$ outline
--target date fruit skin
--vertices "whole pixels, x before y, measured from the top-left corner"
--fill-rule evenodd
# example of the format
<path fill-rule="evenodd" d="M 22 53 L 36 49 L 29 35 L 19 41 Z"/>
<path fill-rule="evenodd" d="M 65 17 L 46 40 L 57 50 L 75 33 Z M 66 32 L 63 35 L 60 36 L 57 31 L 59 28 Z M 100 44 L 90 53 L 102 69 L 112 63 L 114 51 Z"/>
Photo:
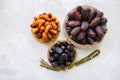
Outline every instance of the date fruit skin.
<path fill-rule="evenodd" d="M 59 63 L 62 64 L 63 64 L 64 60 L 65 60 L 64 55 L 61 55 L 59 59 Z"/>
<path fill-rule="evenodd" d="M 62 46 L 61 42 L 58 42 L 54 45 L 58 47 L 54 48 L 56 49 Z"/>
<path fill-rule="evenodd" d="M 99 24 L 100 22 L 100 17 L 97 17 L 93 19 L 90 24 L 90 27 L 93 28 Z"/>
<path fill-rule="evenodd" d="M 103 15 L 103 12 L 99 11 L 97 11 L 97 15 L 95 16 L 100 17 L 104 16 Z"/>
<path fill-rule="evenodd" d="M 56 61 L 52 63 L 53 68 L 54 67 L 57 67 L 58 65 L 58 61 L 57 63 Z"/>
<path fill-rule="evenodd" d="M 40 32 L 36 34 L 36 36 L 38 39 L 42 38 L 42 34 Z"/>
<path fill-rule="evenodd" d="M 74 45 L 73 44 L 69 44 L 67 47 L 68 50 L 71 51 L 74 49 Z"/>
<path fill-rule="evenodd" d="M 107 31 L 107 27 L 104 25 L 99 27 L 103 28 L 102 29 L 105 34 Z"/>
<path fill-rule="evenodd" d="M 107 19 L 105 18 L 101 18 L 100 26 L 101 25 L 102 26 L 106 24 L 107 23 Z"/>
<path fill-rule="evenodd" d="M 95 31 L 91 29 L 89 29 L 88 32 L 88 36 L 92 38 L 94 38 L 96 35 Z"/>
<path fill-rule="evenodd" d="M 82 9 L 82 8 L 83 7 L 79 6 L 77 8 L 77 12 L 78 10 L 80 14 Z"/>
<path fill-rule="evenodd" d="M 89 44 L 93 44 L 94 42 L 94 40 L 92 38 L 88 37 L 88 40 Z"/>
<path fill-rule="evenodd" d="M 89 25 L 89 23 L 85 21 L 83 21 L 81 25 L 81 29 L 82 31 L 86 31 L 88 29 Z"/>
<path fill-rule="evenodd" d="M 66 62 L 66 66 L 70 66 L 71 62 Z"/>
<path fill-rule="evenodd" d="M 74 37 L 79 33 L 81 29 L 79 28 L 81 27 L 76 27 L 71 31 L 70 35 Z"/>
<path fill-rule="evenodd" d="M 85 38 L 86 32 L 80 32 L 78 36 L 77 35 L 77 40 L 83 40 L 81 39 Z"/>
<path fill-rule="evenodd" d="M 63 41 L 62 44 L 66 47 L 68 44 L 66 41 Z"/>
<path fill-rule="evenodd" d="M 60 56 L 63 56 L 66 62 L 67 60 L 68 62 L 68 57 L 66 53 L 64 53 Z"/>
<path fill-rule="evenodd" d="M 67 24 L 67 26 L 73 27 L 80 26 L 80 21 L 68 21 Z"/>
<path fill-rule="evenodd" d="M 54 54 L 53 50 L 51 50 L 49 51 L 50 55 L 51 56 L 55 55 Z"/>
<path fill-rule="evenodd" d="M 94 39 L 95 41 L 100 42 L 103 38 L 104 37 L 100 37 L 97 35 Z"/>
<path fill-rule="evenodd" d="M 62 49 L 58 47 L 55 48 L 55 52 L 56 52 L 60 54 L 63 52 L 63 49 Z"/>
<path fill-rule="evenodd" d="M 71 27 L 66 27 L 66 30 L 70 36 L 70 32 L 71 32 L 73 28 Z"/>
<path fill-rule="evenodd" d="M 54 57 L 57 61 L 60 55 L 58 54 L 54 54 Z"/>
<path fill-rule="evenodd" d="M 61 47 L 64 51 L 66 49 L 65 46 L 61 46 Z"/>
<path fill-rule="evenodd" d="M 77 20 L 81 20 L 82 18 L 81 14 L 75 9 L 73 10 L 68 13 L 68 17 L 73 18 L 75 18 Z"/>
<path fill-rule="evenodd" d="M 102 38 L 104 35 L 102 28 L 99 26 L 98 25 L 95 29 L 99 37 Z"/>
<path fill-rule="evenodd" d="M 82 19 L 86 20 L 88 18 L 90 10 L 91 9 L 87 8 L 82 10 L 81 11 Z"/>
<path fill-rule="evenodd" d="M 88 18 L 88 22 L 91 22 L 92 20 L 96 15 L 97 11 L 93 9 L 90 9 L 90 12 Z"/>
<path fill-rule="evenodd" d="M 54 60 L 54 57 L 50 57 L 49 60 L 51 62 L 55 61 Z"/>

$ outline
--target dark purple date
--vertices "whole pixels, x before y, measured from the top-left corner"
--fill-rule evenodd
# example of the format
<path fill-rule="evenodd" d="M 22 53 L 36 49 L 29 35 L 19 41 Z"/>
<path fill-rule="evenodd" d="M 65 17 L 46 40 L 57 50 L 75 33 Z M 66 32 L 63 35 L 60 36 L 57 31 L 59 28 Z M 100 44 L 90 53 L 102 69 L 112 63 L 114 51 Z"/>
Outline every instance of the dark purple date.
<path fill-rule="evenodd" d="M 74 37 L 79 33 L 81 29 L 79 28 L 81 27 L 76 27 L 71 31 L 70 35 L 72 35 Z"/>

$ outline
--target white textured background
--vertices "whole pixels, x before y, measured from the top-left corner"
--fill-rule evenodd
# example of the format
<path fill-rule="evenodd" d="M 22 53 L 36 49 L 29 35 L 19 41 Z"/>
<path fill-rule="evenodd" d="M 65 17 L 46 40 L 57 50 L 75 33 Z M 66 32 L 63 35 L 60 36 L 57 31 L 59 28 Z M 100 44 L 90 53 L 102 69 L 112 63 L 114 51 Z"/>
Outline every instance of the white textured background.
<path fill-rule="evenodd" d="M 120 0 L 0 0 L 0 80 L 120 80 Z M 47 61 L 47 51 L 49 44 L 42 44 L 36 41 L 31 34 L 30 27 L 29 27 L 32 21 L 33 21 L 33 17 L 43 12 L 52 12 L 60 21 L 62 30 L 58 39 L 66 39 L 63 33 L 63 31 L 62 27 L 65 16 L 69 10 L 70 10 L 78 5 L 85 5 L 83 4 L 87 4 L 95 7 L 104 12 L 104 16 L 108 18 L 108 27 L 109 31 L 100 45 L 90 49 L 77 49 L 78 55 L 78 59 L 80 59 L 85 56 L 86 56 L 95 49 L 98 48 L 101 50 L 101 54 L 99 56 L 92 60 L 78 67 L 76 67 L 72 69 L 65 72 L 64 71 L 56 72 L 49 70 L 43 68 L 39 66 L 39 62 L 40 58 L 41 57 Z"/>

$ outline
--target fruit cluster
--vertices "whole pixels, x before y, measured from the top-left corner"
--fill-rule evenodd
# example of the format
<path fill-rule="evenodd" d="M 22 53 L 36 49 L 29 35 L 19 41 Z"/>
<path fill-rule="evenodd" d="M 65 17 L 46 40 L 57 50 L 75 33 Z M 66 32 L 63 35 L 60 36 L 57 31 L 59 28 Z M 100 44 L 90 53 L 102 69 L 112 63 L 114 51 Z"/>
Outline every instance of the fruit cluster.
<path fill-rule="evenodd" d="M 107 19 L 103 17 L 103 12 L 99 11 L 92 7 L 88 7 L 78 6 L 78 7 L 70 11 L 67 16 L 67 20 L 65 22 L 65 28 L 70 38 L 76 42 L 80 44 L 86 45 L 87 44 L 93 44 L 95 42 L 100 42 L 103 38 L 106 33 L 107 29 L 106 27 Z"/>
<path fill-rule="evenodd" d="M 50 13 L 47 14 L 45 13 L 41 14 L 40 13 L 39 17 L 34 17 L 34 20 L 32 24 L 31 25 L 32 29 L 32 33 L 34 33 L 35 34 L 37 39 L 41 39 L 42 42 L 47 42 L 56 37 L 60 30 L 59 22 L 57 18 Z"/>
<path fill-rule="evenodd" d="M 64 41 L 59 41 L 53 45 L 48 52 L 48 59 L 50 63 L 51 63 L 53 67 L 57 67 L 64 68 L 71 65 L 75 58 L 76 52 L 73 44 L 69 44 L 68 42 Z"/>

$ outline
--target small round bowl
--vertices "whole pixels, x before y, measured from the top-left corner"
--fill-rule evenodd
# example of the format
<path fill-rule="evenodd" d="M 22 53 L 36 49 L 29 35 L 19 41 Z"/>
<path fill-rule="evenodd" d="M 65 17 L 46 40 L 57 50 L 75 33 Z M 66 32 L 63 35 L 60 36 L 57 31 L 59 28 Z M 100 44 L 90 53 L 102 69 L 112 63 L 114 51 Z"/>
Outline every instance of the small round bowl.
<path fill-rule="evenodd" d="M 102 40 L 98 42 L 96 41 L 92 44 L 82 44 L 78 43 L 71 39 L 66 30 L 65 22 L 66 23 L 68 19 L 68 16 L 66 16 L 64 22 L 63 26 L 64 28 L 64 32 L 65 36 L 69 42 L 75 45 L 76 47 L 81 48 L 90 48 L 101 42 Z M 91 6 L 85 5 L 80 6 L 84 9 L 84 8 L 88 8 L 96 10 L 98 12 L 100 11 L 95 8 Z M 70 11 L 77 9 L 76 8 L 78 7 L 75 7 L 75 8 Z M 105 25 L 106 27 L 106 24 Z M 106 32 L 107 32 L 107 31 L 106 30 Z M 104 37 L 103 36 L 103 38 L 104 38 Z"/>
<path fill-rule="evenodd" d="M 63 70 L 67 69 L 73 65 L 75 63 L 77 55 L 75 46 L 74 49 L 75 53 L 74 58 L 70 65 L 68 66 L 66 66 L 62 68 L 59 66 L 55 67 L 55 68 Z M 57 42 L 62 42 L 66 40 L 59 40 L 50 45 L 50 47 L 48 49 L 48 54 L 47 52 L 48 61 L 50 62 L 51 66 L 53 64 L 49 61 L 50 55 L 49 51 L 50 51 Z M 66 41 L 69 45 L 70 43 Z"/>
<path fill-rule="evenodd" d="M 31 32 L 34 38 L 38 41 L 44 43 L 48 42 L 53 41 L 59 36 L 60 30 L 60 25 L 59 21 L 56 16 L 52 15 L 52 13 L 44 13 L 40 14 L 38 15 L 40 16 L 34 17 L 34 20 L 31 25 Z M 44 37 L 42 40 L 43 35 Z M 37 30 L 34 29 L 37 28 Z M 49 37 L 50 35 L 52 37 Z M 50 31 L 51 30 L 53 31 Z M 49 36 L 48 35 L 49 33 Z"/>

